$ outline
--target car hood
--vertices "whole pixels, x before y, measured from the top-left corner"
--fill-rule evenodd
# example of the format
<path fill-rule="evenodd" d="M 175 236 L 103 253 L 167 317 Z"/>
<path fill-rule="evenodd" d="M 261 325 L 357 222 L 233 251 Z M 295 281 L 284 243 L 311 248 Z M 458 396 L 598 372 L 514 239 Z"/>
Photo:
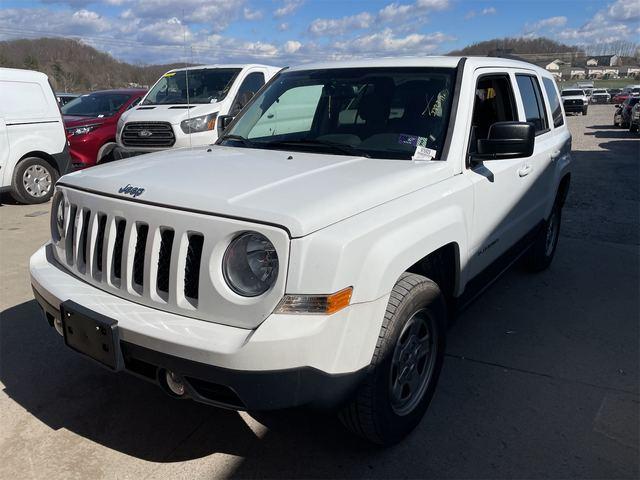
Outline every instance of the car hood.
<path fill-rule="evenodd" d="M 208 103 L 210 104 L 174 105 L 142 105 L 130 110 L 124 119 L 126 123 L 130 122 L 145 121 L 163 121 L 176 125 L 185 119 L 220 111 L 220 103 Z"/>
<path fill-rule="evenodd" d="M 562 96 L 563 101 L 566 100 L 585 100 L 587 99 L 586 96 L 582 96 L 576 95 L 578 96 Z"/>
<path fill-rule="evenodd" d="M 90 117 L 82 116 L 64 115 L 63 119 L 65 127 L 77 127 L 87 125 L 92 125 L 101 124 L 106 122 L 112 117 Z"/>
<path fill-rule="evenodd" d="M 446 178 L 449 168 L 448 161 L 414 162 L 407 160 L 383 160 L 349 156 L 213 146 L 193 149 L 177 149 L 140 156 L 71 173 L 60 179 L 61 184 L 133 200 L 204 212 L 282 226 L 287 229 L 292 237 L 300 237 Z M 129 184 L 132 188 L 120 193 Z"/>

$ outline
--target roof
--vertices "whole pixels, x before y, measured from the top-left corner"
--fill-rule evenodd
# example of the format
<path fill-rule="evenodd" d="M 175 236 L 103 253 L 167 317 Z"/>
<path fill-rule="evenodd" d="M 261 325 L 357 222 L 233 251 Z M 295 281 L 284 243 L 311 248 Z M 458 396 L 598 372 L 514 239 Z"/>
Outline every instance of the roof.
<path fill-rule="evenodd" d="M 90 94 L 100 94 L 121 93 L 138 94 L 138 93 L 142 94 L 147 92 L 147 89 L 141 88 L 122 88 L 120 89 L 115 89 L 99 90 L 90 92 Z"/>
<path fill-rule="evenodd" d="M 208 65 L 199 65 L 187 67 L 172 69 L 168 71 L 172 72 L 190 70 L 213 69 L 222 69 L 231 68 L 244 69 L 242 68 L 264 67 L 272 69 L 278 69 L 281 67 L 275 67 L 270 65 L 258 64 L 210 64 Z"/>
<path fill-rule="evenodd" d="M 466 58 L 468 64 L 474 67 L 517 67 L 521 68 L 534 69 L 542 72 L 546 72 L 545 70 L 527 62 L 497 57 L 480 57 L 440 56 L 423 56 L 419 57 L 394 57 L 358 60 L 347 60 L 313 63 L 297 65 L 290 68 L 289 71 L 321 70 L 326 69 L 365 68 L 406 67 L 426 67 L 455 68 L 462 58 Z"/>
<path fill-rule="evenodd" d="M 33 70 L 21 69 L 8 68 L 0 67 L 0 77 L 13 80 L 14 79 L 18 80 L 31 79 L 35 80 L 36 78 L 40 81 L 48 79 L 47 75 L 41 72 Z"/>

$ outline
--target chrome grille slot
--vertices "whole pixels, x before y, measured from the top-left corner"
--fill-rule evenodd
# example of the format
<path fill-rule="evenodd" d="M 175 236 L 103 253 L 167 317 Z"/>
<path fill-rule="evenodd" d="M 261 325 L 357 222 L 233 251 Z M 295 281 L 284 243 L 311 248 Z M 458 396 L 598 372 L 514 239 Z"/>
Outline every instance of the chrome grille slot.
<path fill-rule="evenodd" d="M 171 124 L 166 122 L 130 122 L 125 124 L 123 129 L 121 138 L 124 145 L 130 147 L 138 147 L 167 148 L 173 146 L 175 142 L 175 136 Z"/>
<path fill-rule="evenodd" d="M 162 227 L 160 233 L 160 244 L 157 267 L 157 287 L 158 291 L 163 293 L 168 294 L 169 290 L 170 268 L 171 264 L 171 255 L 175 233 L 172 229 L 166 227 Z"/>
<path fill-rule="evenodd" d="M 96 237 L 95 260 L 97 278 L 100 279 L 99 276 L 103 270 L 103 260 L 104 240 L 106 228 L 106 224 L 107 218 L 105 214 L 98 214 L 98 227 Z"/>
<path fill-rule="evenodd" d="M 140 294 L 144 285 L 144 263 L 149 228 L 148 225 L 141 223 L 136 223 L 136 241 L 134 253 L 132 278 L 134 288 Z"/>
<path fill-rule="evenodd" d="M 121 280 L 122 276 L 122 263 L 123 257 L 122 255 L 123 251 L 124 237 L 126 225 L 126 220 L 119 218 L 116 221 L 116 235 L 113 248 L 112 269 L 113 278 L 117 281 Z"/>
<path fill-rule="evenodd" d="M 199 282 L 200 268 L 204 239 L 203 235 L 198 233 L 190 233 L 188 236 L 188 243 L 185 263 L 184 280 L 184 295 L 192 304 L 197 301 L 199 294 Z"/>

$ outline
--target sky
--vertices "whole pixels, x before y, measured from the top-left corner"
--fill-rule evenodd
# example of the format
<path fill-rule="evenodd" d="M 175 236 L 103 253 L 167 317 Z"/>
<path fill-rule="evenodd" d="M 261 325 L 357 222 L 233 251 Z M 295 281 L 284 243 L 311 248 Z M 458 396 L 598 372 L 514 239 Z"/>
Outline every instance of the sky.
<path fill-rule="evenodd" d="M 370 57 L 442 54 L 475 42 L 494 38 L 544 36 L 573 45 L 588 45 L 620 40 L 637 42 L 640 37 L 640 0 L 413 0 L 53 0 L 0 0 L 0 39 L 54 37 L 75 38 L 109 53 L 119 60 L 141 64 L 181 62 L 199 63 L 252 61 L 274 65 L 286 65 L 314 61 Z"/>

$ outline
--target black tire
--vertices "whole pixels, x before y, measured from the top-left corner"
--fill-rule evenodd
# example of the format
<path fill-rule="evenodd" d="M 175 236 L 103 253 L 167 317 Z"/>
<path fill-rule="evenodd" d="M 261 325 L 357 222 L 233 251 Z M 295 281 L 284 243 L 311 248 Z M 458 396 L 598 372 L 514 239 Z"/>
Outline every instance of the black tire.
<path fill-rule="evenodd" d="M 586 116 L 588 111 L 588 108 L 584 108 L 582 111 L 582 115 Z"/>
<path fill-rule="evenodd" d="M 541 272 L 549 267 L 555 254 L 559 237 L 561 224 L 561 206 L 556 202 L 550 215 L 526 255 L 525 260 L 525 264 L 528 270 L 532 272 Z"/>
<path fill-rule="evenodd" d="M 57 171 L 50 163 L 43 159 L 38 157 L 27 157 L 19 162 L 14 169 L 12 179 L 12 186 L 11 195 L 18 202 L 26 204 L 39 204 L 49 201 L 54 191 L 54 186 L 59 176 Z M 28 169 L 31 172 L 35 172 L 47 179 L 48 189 L 43 194 L 42 190 L 35 190 L 25 184 L 25 173 Z"/>
<path fill-rule="evenodd" d="M 638 125 L 636 124 L 631 123 L 629 127 L 630 132 L 638 132 Z"/>
<path fill-rule="evenodd" d="M 340 420 L 350 431 L 371 442 L 381 445 L 391 445 L 400 441 L 418 425 L 431 402 L 442 366 L 445 349 L 445 334 L 447 314 L 445 300 L 437 284 L 421 275 L 404 273 L 393 288 L 375 350 L 366 378 L 350 402 L 339 414 Z M 391 390 L 393 384 L 401 384 L 401 378 L 408 370 L 410 382 L 417 375 L 419 379 L 415 396 L 407 398 L 406 410 L 402 411 L 400 405 L 394 405 Z M 423 338 L 412 334 L 414 325 L 428 331 L 427 340 L 418 340 L 417 345 L 424 346 L 422 342 L 429 343 L 429 349 L 420 371 L 421 353 L 417 353 L 413 339 Z M 413 368 L 399 370 L 398 363 L 409 358 L 418 358 Z M 407 382 L 398 392 L 403 392 Z"/>

